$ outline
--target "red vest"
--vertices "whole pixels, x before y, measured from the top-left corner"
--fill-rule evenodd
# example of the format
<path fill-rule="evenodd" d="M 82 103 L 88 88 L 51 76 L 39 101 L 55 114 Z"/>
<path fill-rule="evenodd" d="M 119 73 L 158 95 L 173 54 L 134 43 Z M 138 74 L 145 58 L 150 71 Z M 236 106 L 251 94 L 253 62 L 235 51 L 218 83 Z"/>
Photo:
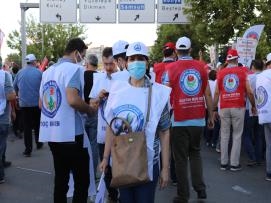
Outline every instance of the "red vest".
<path fill-rule="evenodd" d="M 195 60 L 180 60 L 170 64 L 165 68 L 168 72 L 169 79 L 172 89 L 173 105 L 172 103 L 174 114 L 174 121 L 182 121 L 194 119 L 200 119 L 205 118 L 205 106 L 204 93 L 207 85 L 208 79 L 206 71 L 204 69 L 204 64 L 199 61 Z"/>
<path fill-rule="evenodd" d="M 227 68 L 223 69 L 218 73 L 217 80 L 218 87 L 220 94 L 220 107 L 221 109 L 226 108 L 240 108 L 245 107 L 246 88 L 246 84 L 247 72 L 244 67 L 235 67 L 231 68 Z"/>
<path fill-rule="evenodd" d="M 155 73 L 155 82 L 160 83 L 158 84 L 163 84 L 162 81 L 163 83 L 163 78 L 165 75 L 165 66 L 169 63 L 160 62 L 162 63 L 158 63 L 154 64 L 153 70 Z"/>

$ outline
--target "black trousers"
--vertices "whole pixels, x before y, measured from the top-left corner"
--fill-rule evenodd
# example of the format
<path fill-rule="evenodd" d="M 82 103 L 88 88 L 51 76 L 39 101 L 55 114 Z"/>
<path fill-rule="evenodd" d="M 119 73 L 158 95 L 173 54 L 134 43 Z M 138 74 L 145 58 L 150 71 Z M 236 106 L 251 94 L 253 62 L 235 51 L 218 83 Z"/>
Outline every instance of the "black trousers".
<path fill-rule="evenodd" d="M 25 152 L 30 153 L 32 152 L 32 129 L 34 129 L 35 135 L 35 141 L 37 145 L 38 143 L 39 135 L 40 117 L 41 112 L 38 106 L 34 107 L 22 107 L 21 110 L 23 119 L 24 129 L 24 136 Z"/>
<path fill-rule="evenodd" d="M 171 141 L 172 149 L 175 162 L 175 166 L 177 178 L 178 185 L 177 186 L 177 190 L 178 198 L 181 203 L 188 203 L 190 193 L 188 177 L 188 161 L 190 164 L 190 172 L 192 181 L 192 185 L 195 191 L 205 190 L 206 187 L 203 178 L 202 163 L 200 151 L 200 145 L 201 137 L 203 133 L 203 127 L 189 126 L 184 126 L 180 127 L 172 127 Z"/>
<path fill-rule="evenodd" d="M 69 189 L 68 185 L 70 172 L 73 174 L 74 186 L 73 203 L 87 203 L 88 195 L 88 189 L 90 181 L 89 172 L 89 157 L 88 153 L 87 148 L 83 148 L 83 135 L 79 135 L 75 137 L 75 142 L 60 143 L 52 142 L 48 143 L 50 147 L 53 156 L 55 172 L 54 199 L 54 203 L 67 203 L 67 199 L 66 195 Z"/>
<path fill-rule="evenodd" d="M 109 196 L 111 200 L 116 201 L 118 200 L 118 190 L 114 188 L 110 187 L 110 185 L 112 178 L 112 170 L 110 165 L 108 163 L 107 170 L 106 168 L 104 179 L 105 183 L 108 193 Z M 103 156 L 105 145 L 106 144 L 98 144 L 100 160 L 102 161 L 103 160 Z"/>

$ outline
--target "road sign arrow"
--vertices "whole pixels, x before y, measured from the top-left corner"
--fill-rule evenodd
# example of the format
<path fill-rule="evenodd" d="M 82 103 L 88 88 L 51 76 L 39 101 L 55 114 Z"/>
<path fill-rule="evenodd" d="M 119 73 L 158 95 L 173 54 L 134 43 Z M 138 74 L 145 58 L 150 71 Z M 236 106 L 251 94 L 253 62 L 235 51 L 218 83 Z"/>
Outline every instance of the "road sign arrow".
<path fill-rule="evenodd" d="M 95 18 L 97 21 L 100 21 L 101 18 L 98 16 Z"/>
<path fill-rule="evenodd" d="M 173 21 L 174 21 L 178 18 L 178 14 L 177 12 L 174 16 Z"/>
<path fill-rule="evenodd" d="M 139 20 L 140 15 L 139 14 L 137 15 L 136 16 L 134 20 L 135 22 L 138 18 Z"/>
<path fill-rule="evenodd" d="M 56 14 L 56 18 L 60 19 L 58 20 L 61 21 L 62 20 L 62 16 L 58 13 Z"/>

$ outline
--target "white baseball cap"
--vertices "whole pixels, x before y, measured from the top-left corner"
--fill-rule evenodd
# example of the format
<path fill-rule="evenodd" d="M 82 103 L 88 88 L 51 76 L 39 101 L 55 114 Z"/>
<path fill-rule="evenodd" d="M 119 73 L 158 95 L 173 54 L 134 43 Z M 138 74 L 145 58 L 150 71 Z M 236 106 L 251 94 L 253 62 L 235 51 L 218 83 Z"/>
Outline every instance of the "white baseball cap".
<path fill-rule="evenodd" d="M 271 53 L 269 53 L 266 57 L 266 64 L 271 62 Z"/>
<path fill-rule="evenodd" d="M 135 42 L 133 43 L 132 43 L 128 46 L 126 54 L 126 56 L 139 55 L 143 55 L 148 57 L 149 55 L 147 46 L 141 42 Z"/>
<path fill-rule="evenodd" d="M 176 49 L 179 50 L 187 50 L 191 48 L 191 40 L 187 37 L 184 36 L 184 37 L 179 38 L 176 43 Z"/>
<path fill-rule="evenodd" d="M 121 40 L 120 40 L 116 42 L 115 42 L 112 47 L 113 55 L 114 56 L 122 53 L 126 53 L 126 51 L 128 47 L 129 43 L 125 41 Z"/>
<path fill-rule="evenodd" d="M 34 54 L 30 54 L 28 55 L 27 55 L 25 59 L 27 61 L 25 62 L 29 62 L 36 61 L 37 60 Z"/>

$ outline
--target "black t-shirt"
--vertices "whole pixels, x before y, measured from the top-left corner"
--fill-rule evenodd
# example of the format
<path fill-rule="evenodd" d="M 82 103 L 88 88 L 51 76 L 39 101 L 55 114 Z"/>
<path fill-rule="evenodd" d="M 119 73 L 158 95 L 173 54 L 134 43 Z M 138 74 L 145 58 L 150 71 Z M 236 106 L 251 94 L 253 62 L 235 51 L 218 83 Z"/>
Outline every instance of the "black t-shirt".
<path fill-rule="evenodd" d="M 88 70 L 84 72 L 84 83 L 85 81 L 84 88 L 84 98 L 86 103 L 89 103 L 90 97 L 89 99 L 89 95 L 93 85 L 93 73 L 96 73 L 96 71 Z"/>

